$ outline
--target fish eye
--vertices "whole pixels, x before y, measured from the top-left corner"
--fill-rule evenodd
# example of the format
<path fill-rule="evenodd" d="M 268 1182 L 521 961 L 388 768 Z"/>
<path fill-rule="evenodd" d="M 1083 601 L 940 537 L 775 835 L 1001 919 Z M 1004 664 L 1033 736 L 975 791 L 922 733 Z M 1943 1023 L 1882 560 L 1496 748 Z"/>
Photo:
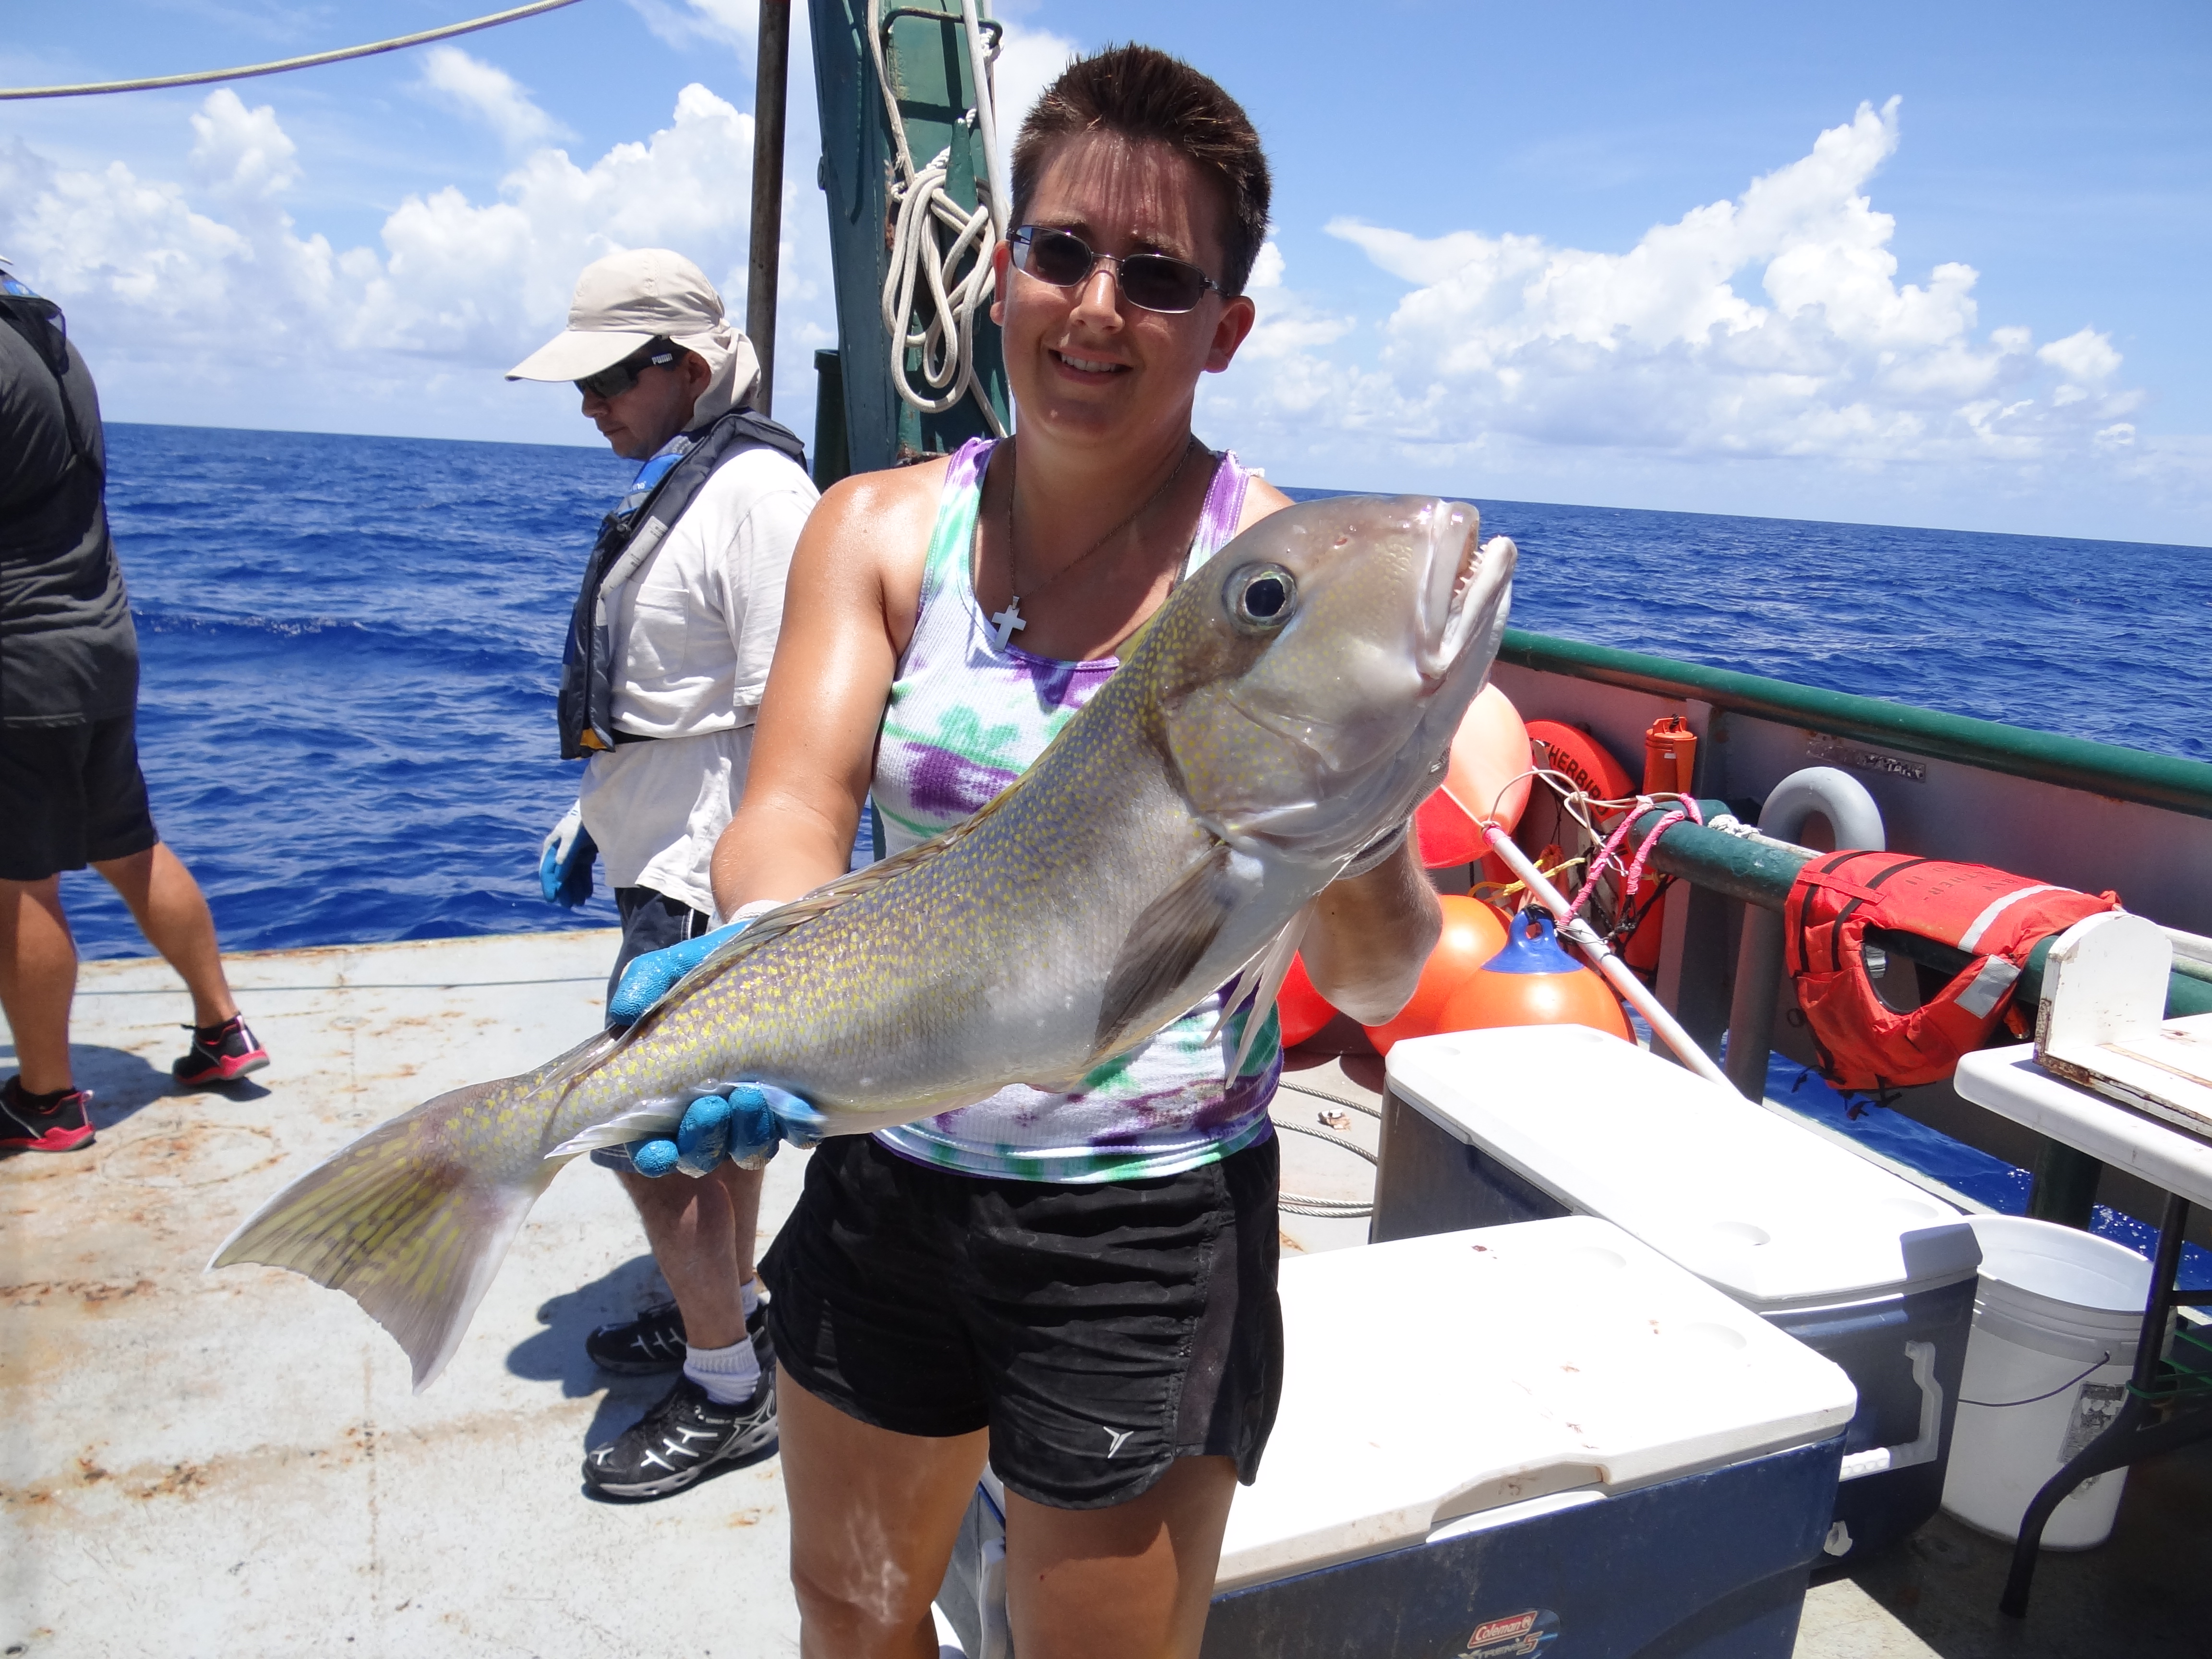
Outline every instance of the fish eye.
<path fill-rule="evenodd" d="M 1232 576 L 1228 597 L 1230 611 L 1237 622 L 1249 628 L 1266 630 L 1279 627 L 1286 621 L 1296 594 L 1296 582 L 1291 573 L 1279 566 L 1269 564 L 1239 571 Z"/>

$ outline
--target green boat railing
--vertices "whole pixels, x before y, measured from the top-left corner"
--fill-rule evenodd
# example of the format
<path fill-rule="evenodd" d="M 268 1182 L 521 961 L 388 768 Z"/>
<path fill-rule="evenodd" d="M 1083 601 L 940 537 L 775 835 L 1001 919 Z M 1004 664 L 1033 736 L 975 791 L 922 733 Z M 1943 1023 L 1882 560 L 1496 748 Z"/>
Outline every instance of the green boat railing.
<path fill-rule="evenodd" d="M 2212 764 L 1803 685 L 1508 628 L 1498 657 L 1504 662 L 1671 698 L 1702 701 L 1719 708 L 1918 755 L 2212 819 Z"/>

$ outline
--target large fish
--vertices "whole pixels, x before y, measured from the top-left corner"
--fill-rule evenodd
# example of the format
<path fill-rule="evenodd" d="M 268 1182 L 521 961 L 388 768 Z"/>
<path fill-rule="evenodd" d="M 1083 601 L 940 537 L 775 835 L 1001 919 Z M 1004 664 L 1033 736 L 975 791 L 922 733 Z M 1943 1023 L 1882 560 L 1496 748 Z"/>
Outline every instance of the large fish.
<path fill-rule="evenodd" d="M 1223 1024 L 1240 1057 L 1260 1030 L 1314 896 L 1434 788 L 1461 716 L 1486 678 L 1506 617 L 1515 548 L 1503 537 L 1481 545 L 1474 507 L 1427 498 L 1351 498 L 1308 503 L 1275 514 L 1232 541 L 1164 604 L 1116 672 L 1009 789 L 952 830 L 769 914 L 720 948 L 625 1032 L 599 1035 L 532 1073 L 446 1093 L 367 1133 L 279 1194 L 226 1241 L 211 1266 L 253 1261 L 289 1268 L 355 1297 L 411 1358 L 418 1391 L 442 1370 L 530 1206 L 568 1159 L 589 1148 L 668 1132 L 692 1098 L 752 1079 L 803 1096 L 841 1133 L 860 1133 L 977 1103 L 1013 1082 L 1066 1091 L 1232 981 L 1224 1011 L 1251 996 L 1253 1013 Z"/>

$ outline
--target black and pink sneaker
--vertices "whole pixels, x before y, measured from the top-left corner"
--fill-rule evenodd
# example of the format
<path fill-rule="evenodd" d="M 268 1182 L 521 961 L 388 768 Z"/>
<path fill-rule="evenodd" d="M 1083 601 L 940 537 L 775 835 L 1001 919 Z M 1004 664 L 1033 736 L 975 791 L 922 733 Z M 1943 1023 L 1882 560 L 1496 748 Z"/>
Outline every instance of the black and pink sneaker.
<path fill-rule="evenodd" d="M 269 1057 L 239 1014 L 213 1026 L 192 1027 L 193 1041 L 189 1053 L 173 1063 L 173 1073 L 179 1085 L 189 1087 L 231 1082 L 268 1066 Z"/>
<path fill-rule="evenodd" d="M 48 1095 L 32 1095 L 21 1088 L 19 1077 L 10 1076 L 0 1088 L 0 1152 L 54 1152 L 73 1151 L 92 1144 L 95 1133 L 88 1118 L 89 1091 L 72 1088 Z"/>

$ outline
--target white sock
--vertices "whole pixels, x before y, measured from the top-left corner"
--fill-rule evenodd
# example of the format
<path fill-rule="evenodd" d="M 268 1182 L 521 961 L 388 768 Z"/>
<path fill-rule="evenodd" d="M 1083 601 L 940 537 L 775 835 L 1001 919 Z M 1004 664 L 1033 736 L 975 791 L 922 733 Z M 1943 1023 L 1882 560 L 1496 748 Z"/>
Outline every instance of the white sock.
<path fill-rule="evenodd" d="M 683 1369 L 684 1375 L 702 1389 L 715 1403 L 738 1406 L 749 1401 L 758 1389 L 762 1373 L 758 1357 L 749 1337 L 741 1335 L 738 1341 L 726 1347 L 709 1350 L 693 1346 L 688 1347 Z"/>
<path fill-rule="evenodd" d="M 757 1285 L 758 1281 L 755 1279 L 744 1283 L 740 1289 L 742 1310 L 744 1317 L 750 1321 L 758 1310 L 762 1299 Z"/>

